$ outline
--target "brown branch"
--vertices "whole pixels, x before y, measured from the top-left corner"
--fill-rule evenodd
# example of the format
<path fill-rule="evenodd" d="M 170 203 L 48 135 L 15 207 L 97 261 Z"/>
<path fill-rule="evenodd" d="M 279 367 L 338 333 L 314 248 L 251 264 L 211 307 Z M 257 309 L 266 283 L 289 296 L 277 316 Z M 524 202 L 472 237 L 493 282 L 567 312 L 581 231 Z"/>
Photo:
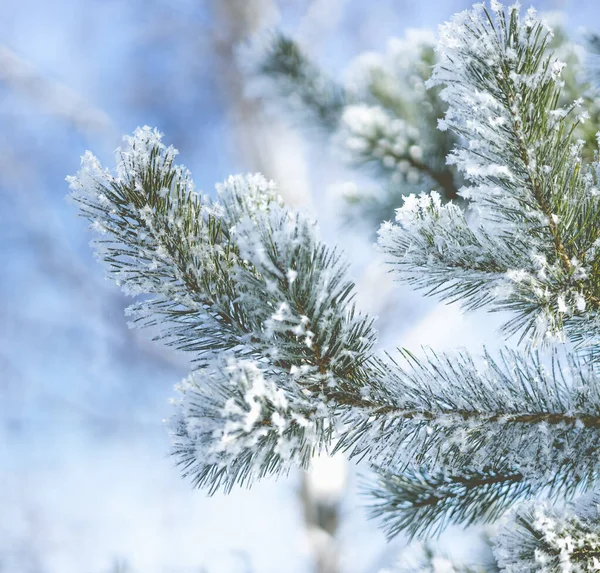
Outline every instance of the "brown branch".
<path fill-rule="evenodd" d="M 412 167 L 424 173 L 436 182 L 445 192 L 445 199 L 455 199 L 459 198 L 457 189 L 454 184 L 454 179 L 452 174 L 449 170 L 437 171 L 424 163 L 416 160 L 411 157 L 406 157 L 405 160 L 407 160 Z"/>
<path fill-rule="evenodd" d="M 430 422 L 450 417 L 463 419 L 463 421 L 480 420 L 482 424 L 500 422 L 508 424 L 541 424 L 556 425 L 563 424 L 574 426 L 581 424 L 587 428 L 595 428 L 600 429 L 600 416 L 589 414 L 569 414 L 557 412 L 518 413 L 506 412 L 484 413 L 466 409 L 450 410 L 424 410 L 416 408 L 407 409 L 391 404 L 383 406 L 372 401 L 354 397 L 345 393 L 333 391 L 328 393 L 328 397 L 341 405 L 360 408 L 367 410 L 374 415 L 382 415 L 391 414 L 406 420 L 421 420 Z"/>

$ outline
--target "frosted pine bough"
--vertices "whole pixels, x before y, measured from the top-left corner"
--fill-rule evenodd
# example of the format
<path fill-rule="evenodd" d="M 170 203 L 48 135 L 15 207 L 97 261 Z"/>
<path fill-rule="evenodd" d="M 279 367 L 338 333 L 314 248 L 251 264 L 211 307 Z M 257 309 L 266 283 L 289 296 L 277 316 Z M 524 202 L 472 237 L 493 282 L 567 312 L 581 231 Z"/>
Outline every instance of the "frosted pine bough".
<path fill-rule="evenodd" d="M 437 62 L 429 84 L 444 86 L 440 94 L 449 106 L 440 127 L 454 131 L 460 141 L 449 158 L 469 183 L 461 190 L 477 217 L 469 221 L 458 205 L 443 204 L 436 192 L 408 197 L 393 223 L 383 224 L 379 242 L 398 278 L 448 300 L 463 302 L 468 310 L 481 307 L 512 312 L 505 331 L 521 335 L 522 351 L 505 350 L 476 359 L 464 354 L 440 355 L 431 350 L 420 361 L 406 350 L 398 356 L 376 354 L 373 320 L 354 309 L 353 288 L 340 255 L 319 241 L 313 220 L 284 206 L 273 184 L 256 175 L 232 177 L 218 188 L 218 200 L 196 194 L 188 171 L 174 163 L 176 152 L 149 128 L 138 129 L 117 154 L 116 174 L 103 169 L 91 154 L 84 155 L 82 171 L 70 180 L 74 197 L 98 234 L 96 247 L 110 274 L 127 293 L 151 295 L 129 309 L 135 324 L 161 329 L 158 338 L 193 354 L 194 371 L 180 386 L 172 424 L 173 450 L 186 476 L 212 492 L 306 466 L 316 452 L 342 450 L 371 464 L 379 473 L 372 509 L 390 535 L 401 532 L 420 537 L 441 531 L 446 525 L 484 523 L 512 514 L 498 539 L 497 560 L 506 571 L 593 571 L 600 557 L 600 522 L 595 512 L 573 499 L 595 492 L 599 474 L 600 384 L 597 362 L 600 281 L 598 164 L 582 161 L 583 144 L 574 136 L 579 122 L 586 120 L 579 103 L 561 103 L 563 67 L 548 48 L 550 33 L 530 9 L 522 17 L 517 6 L 506 9 L 494 1 L 489 10 L 480 4 L 441 27 Z M 557 506 L 531 512 L 522 502 L 541 497 Z"/>
<path fill-rule="evenodd" d="M 425 84 L 435 60 L 435 37 L 430 30 L 408 30 L 405 37 L 390 39 L 385 54 L 365 53 L 352 62 L 342 81 L 338 82 L 322 71 L 293 40 L 280 34 L 260 35 L 243 53 L 240 62 L 246 69 L 251 91 L 286 112 L 287 117 L 300 115 L 302 125 L 318 128 L 305 130 L 329 138 L 331 145 L 350 166 L 373 175 L 382 185 L 374 188 L 361 188 L 347 194 L 346 216 L 354 224 L 368 220 L 370 224 L 379 225 L 382 219 L 391 217 L 404 193 L 436 188 L 444 197 L 456 199 L 461 177 L 453 167 L 446 165 L 445 159 L 455 142 L 454 134 L 437 130 L 437 121 L 446 108 L 445 103 L 439 98 L 437 89 L 427 90 Z"/>

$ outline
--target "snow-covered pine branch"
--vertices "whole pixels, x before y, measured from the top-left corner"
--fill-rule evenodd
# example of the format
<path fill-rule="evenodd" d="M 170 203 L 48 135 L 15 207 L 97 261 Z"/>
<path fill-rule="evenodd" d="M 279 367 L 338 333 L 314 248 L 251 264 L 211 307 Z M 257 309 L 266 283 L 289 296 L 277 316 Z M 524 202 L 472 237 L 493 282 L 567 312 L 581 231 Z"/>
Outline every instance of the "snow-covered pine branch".
<path fill-rule="evenodd" d="M 498 361 L 486 354 L 479 364 L 465 354 L 436 355 L 431 351 L 421 360 L 404 351 L 405 365 L 395 362 L 385 365 L 380 375 L 385 382 L 386 398 L 380 395 L 372 400 L 378 403 L 387 403 L 386 407 L 347 411 L 348 426 L 335 446 L 360 458 L 365 457 L 374 465 L 398 473 L 415 466 L 433 473 L 440 471 L 459 473 L 484 472 L 491 468 L 505 468 L 521 473 L 525 478 L 550 484 L 561 475 L 553 487 L 560 483 L 564 493 L 574 492 L 577 486 L 584 490 L 595 485 L 600 466 L 597 457 L 597 441 L 600 434 L 600 381 L 593 367 L 574 357 L 567 361 L 554 357 L 550 364 L 545 364 L 536 353 L 505 351 Z"/>
<path fill-rule="evenodd" d="M 134 304 L 130 311 L 136 324 L 163 328 L 158 336 L 183 350 L 190 351 L 199 369 L 183 386 L 187 416 L 184 425 L 176 421 L 177 449 L 186 464 L 188 452 L 198 456 L 197 445 L 205 439 L 207 428 L 197 428 L 197 420 L 207 420 L 216 415 L 226 419 L 232 411 L 223 394 L 232 379 L 250 386 L 276 387 L 284 392 L 283 400 L 292 400 L 292 395 L 313 399 L 311 408 L 290 406 L 292 427 L 304 436 L 305 414 L 324 427 L 315 443 L 300 444 L 302 466 L 309 457 L 304 452 L 329 439 L 326 403 L 319 407 L 319 396 L 330 388 L 350 403 L 360 403 L 365 382 L 364 369 L 377 335 L 370 318 L 356 314 L 353 303 L 353 283 L 346 278 L 346 268 L 339 255 L 317 240 L 312 220 L 284 208 L 272 185 L 259 176 L 233 177 L 218 188 L 218 202 L 196 194 L 186 168 L 174 164 L 176 150 L 163 144 L 159 133 L 144 127 L 127 139 L 127 148 L 117 151 L 116 176 L 105 170 L 89 152 L 82 158 L 83 168 L 76 177 L 69 178 L 74 197 L 100 236 L 95 242 L 99 257 L 107 264 L 109 273 L 129 295 L 148 294 L 153 298 Z M 269 410 L 270 396 L 248 398 L 245 394 L 236 411 L 247 407 L 249 420 L 257 410 Z M 231 481 L 211 472 L 229 488 L 235 480 L 246 481 L 252 469 L 250 461 L 241 472 L 231 465 Z M 268 473 L 277 473 L 282 469 L 267 456 Z M 274 421 L 268 431 L 278 433 L 282 428 Z M 255 423 L 265 425 L 260 416 L 247 428 L 249 433 Z M 228 368 L 242 376 L 224 375 Z M 206 397 L 205 402 L 196 400 L 199 394 Z M 197 468 L 198 476 L 207 469 Z M 207 481 L 197 476 L 199 484 Z"/>
<path fill-rule="evenodd" d="M 110 272 L 130 294 L 148 293 L 154 297 L 133 306 L 139 324 L 166 327 L 165 336 L 178 347 L 191 352 L 198 368 L 182 387 L 181 411 L 175 422 L 176 450 L 199 484 L 213 489 L 290 467 L 273 451 L 286 451 L 295 464 L 305 465 L 314 449 L 329 444 L 336 431 L 337 448 L 399 470 L 414 462 L 434 469 L 480 469 L 503 461 L 526 476 L 555 474 L 574 456 L 568 478 L 590 482 L 597 465 L 592 455 L 600 426 L 600 398 L 594 370 L 574 361 L 569 378 L 582 381 L 574 387 L 563 379 L 565 369 L 557 361 L 549 370 L 533 355 L 507 354 L 500 364 L 487 355 L 483 367 L 464 356 L 430 356 L 419 362 L 407 353 L 408 365 L 378 359 L 371 350 L 377 336 L 370 319 L 357 314 L 351 301 L 353 288 L 337 255 L 315 239 L 314 225 L 302 215 L 287 210 L 278 199 L 273 186 L 260 177 L 233 178 L 219 189 L 219 202 L 197 196 L 186 169 L 174 165 L 175 150 L 165 147 L 157 133 L 144 128 L 128 139 L 128 148 L 117 151 L 117 176 L 111 175 L 88 153 L 79 176 L 70 180 L 76 198 L 100 235 L 96 245 Z M 219 444 L 235 435 L 244 463 L 234 464 Z M 254 444 L 268 444 L 260 456 L 251 451 Z M 242 391 L 232 403 L 227 392 Z M 207 447 L 217 456 L 209 465 Z M 255 387 L 264 388 L 264 395 L 255 394 Z M 568 442 L 571 450 L 555 447 Z"/>
<path fill-rule="evenodd" d="M 180 385 L 172 425 L 175 453 L 185 475 L 212 492 L 307 465 L 317 450 L 342 450 L 381 469 L 382 480 L 375 496 L 389 533 L 433 533 L 450 523 L 467 524 L 495 519 L 511 505 L 529 496 L 569 497 L 596 487 L 600 468 L 600 370 L 579 355 L 543 357 L 532 351 L 506 351 L 476 360 L 464 352 L 440 355 L 429 350 L 421 360 L 404 350 L 398 360 L 373 353 L 377 335 L 372 319 L 357 312 L 353 303 L 353 283 L 339 254 L 319 241 L 312 220 L 285 207 L 272 184 L 257 175 L 237 176 L 217 187 L 217 200 L 197 194 L 186 168 L 175 165 L 176 150 L 164 145 L 157 130 L 139 128 L 116 155 L 116 173 L 106 170 L 87 152 L 79 175 L 69 178 L 74 198 L 98 235 L 95 245 L 110 274 L 128 294 L 147 297 L 130 307 L 134 325 L 153 327 L 158 337 L 191 354 L 195 371 Z M 598 166 L 584 167 L 572 135 L 571 108 L 557 111 L 561 71 L 547 51 L 548 34 L 530 11 L 522 22 L 515 6 L 507 11 L 494 1 L 491 13 L 479 4 L 444 27 L 440 60 L 432 81 L 446 84 L 447 124 L 469 143 L 452 155 L 473 185 L 466 190 L 483 225 L 474 227 L 454 204 L 443 205 L 435 195 L 409 199 L 398 214 L 398 224 L 383 228 L 381 242 L 404 279 L 475 307 L 490 304 L 521 312 L 509 327 L 554 334 L 564 327 L 572 338 L 595 342 L 597 326 L 596 294 L 600 287 L 597 216 L 600 205 L 594 185 Z M 573 532 L 588 517 L 566 520 Z M 521 543 L 516 537 L 504 536 L 503 546 Z"/>
<path fill-rule="evenodd" d="M 227 349 L 239 357 L 269 358 L 281 368 L 303 363 L 302 375 L 325 377 L 359 368 L 376 339 L 371 319 L 355 315 L 352 300 L 353 284 L 345 278 L 346 268 L 339 255 L 316 240 L 313 222 L 302 215 L 286 210 L 272 185 L 259 175 L 232 177 L 218 188 L 219 201 L 197 195 L 186 168 L 174 165 L 175 150 L 162 144 L 159 133 L 144 127 L 127 140 L 127 149 L 117 151 L 116 176 L 105 170 L 89 152 L 83 158 L 81 172 L 70 180 L 73 195 L 99 235 L 95 243 L 99 258 L 107 263 L 110 276 L 130 295 L 149 293 L 155 297 L 134 306 L 131 314 L 142 324 L 155 324 L 158 317 L 170 327 L 166 335 L 176 347 L 196 353 L 195 359 Z"/>
<path fill-rule="evenodd" d="M 582 161 L 582 144 L 572 136 L 576 125 L 586 117 L 578 112 L 579 101 L 559 108 L 563 65 L 547 50 L 551 34 L 530 9 L 522 20 L 517 5 L 506 10 L 495 1 L 490 12 L 482 5 L 457 15 L 440 29 L 439 58 L 429 85 L 444 85 L 441 96 L 449 106 L 440 128 L 453 130 L 463 142 L 449 157 L 471 184 L 460 191 L 477 215 L 476 221 L 467 223 L 463 214 L 452 205 L 441 205 L 436 196 L 410 197 L 398 212 L 396 224 L 385 223 L 380 231 L 380 244 L 400 278 L 450 300 L 463 300 L 469 308 L 491 303 L 492 308 L 514 312 L 505 330 L 531 336 L 537 340 L 564 335 L 589 344 L 595 335 L 600 298 L 598 282 L 600 195 L 597 185 L 599 164 L 585 165 Z"/>
<path fill-rule="evenodd" d="M 505 573 L 536 573 L 591 572 L 600 570 L 600 497 L 596 493 L 584 496 L 560 510 L 546 504 L 530 503 L 519 508 L 506 523 L 495 541 L 496 546 L 494 552 L 500 566 Z"/>
<path fill-rule="evenodd" d="M 300 384 L 290 384 L 288 372 L 271 368 L 265 371 L 255 361 L 228 359 L 214 360 L 203 369 L 195 371 L 178 386 L 179 396 L 174 402 L 175 412 L 170 424 L 173 441 L 173 452 L 185 478 L 189 476 L 195 486 L 205 488 L 211 493 L 221 489 L 228 493 L 236 484 L 250 486 L 254 481 L 268 475 L 286 474 L 292 467 L 308 467 L 311 459 L 329 438 L 331 429 L 329 412 L 324 405 L 320 406 Z"/>
<path fill-rule="evenodd" d="M 461 471 L 456 473 L 439 471 L 432 473 L 418 467 L 412 467 L 399 474 L 377 467 L 377 483 L 375 487 L 369 482 L 364 491 L 376 501 L 368 507 L 372 517 L 379 518 L 389 539 L 402 532 L 411 538 L 434 535 L 444 529 L 450 523 L 464 526 L 484 522 L 493 522 L 505 513 L 507 509 L 519 501 L 540 493 L 538 482 L 527 481 L 520 472 L 504 467 L 495 468 L 489 467 L 479 471 Z"/>

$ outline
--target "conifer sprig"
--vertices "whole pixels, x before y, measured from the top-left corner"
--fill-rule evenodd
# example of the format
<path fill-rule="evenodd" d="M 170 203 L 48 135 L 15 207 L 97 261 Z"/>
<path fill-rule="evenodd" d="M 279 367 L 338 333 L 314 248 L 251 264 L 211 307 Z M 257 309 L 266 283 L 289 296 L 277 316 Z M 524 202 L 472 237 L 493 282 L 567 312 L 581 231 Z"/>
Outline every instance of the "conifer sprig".
<path fill-rule="evenodd" d="M 377 486 L 367 485 L 365 491 L 374 501 L 369 507 L 371 516 L 381 520 L 382 527 L 390 539 L 401 532 L 411 538 L 438 534 L 449 524 L 460 524 L 464 526 L 495 521 L 516 503 L 538 492 L 537 484 L 526 481 L 520 472 L 504 468 L 495 469 L 490 467 L 479 471 L 465 471 L 454 474 L 441 472 L 430 473 L 420 468 L 411 468 L 398 475 L 381 468 L 377 469 Z"/>
<path fill-rule="evenodd" d="M 180 413 L 175 417 L 176 453 L 198 483 L 214 491 L 221 485 L 228 490 L 233 484 L 250 482 L 254 477 L 285 471 L 288 459 L 305 466 L 313 452 L 331 440 L 329 397 L 335 394 L 347 404 L 360 404 L 368 377 L 364 374 L 377 336 L 371 318 L 357 314 L 352 301 L 354 284 L 346 278 L 346 266 L 338 253 L 317 240 L 313 221 L 284 208 L 272 185 L 259 176 L 233 177 L 218 188 L 219 201 L 198 195 L 185 168 L 174 165 L 175 149 L 163 145 L 160 134 L 145 127 L 126 140 L 127 148 L 117 151 L 117 171 L 113 176 L 89 153 L 83 156 L 81 173 L 70 179 L 73 196 L 99 236 L 95 244 L 110 273 L 129 295 L 148 294 L 153 298 L 135 304 L 130 311 L 140 326 L 163 327 L 158 336 L 191 353 L 197 371 L 182 387 L 183 398 L 178 401 Z M 234 414 L 255 420 L 242 426 L 247 434 L 246 444 L 251 442 L 262 452 L 259 456 L 248 448 L 224 465 L 207 444 L 218 432 L 214 419 L 220 417 L 222 427 L 232 424 L 226 393 L 242 385 L 278 388 L 289 407 L 277 412 L 277 422 L 271 420 L 270 397 L 247 399 L 248 388 Z M 257 423 L 268 436 L 253 443 Z M 257 408 L 267 416 L 265 420 L 254 418 Z M 237 376 L 223 375 L 229 367 Z M 306 430 L 314 425 L 320 432 Z"/>
<path fill-rule="evenodd" d="M 367 458 L 376 465 L 398 473 L 417 465 L 429 471 L 484 471 L 490 467 L 508 467 L 529 479 L 541 479 L 547 483 L 556 474 L 562 475 L 564 488 L 569 489 L 580 483 L 583 489 L 594 486 L 599 468 L 596 460 L 597 440 L 600 435 L 600 384 L 595 369 L 578 358 L 560 359 L 554 356 L 547 365 L 537 353 L 523 353 L 507 350 L 496 360 L 487 353 L 480 362 L 464 354 L 437 355 L 430 351 L 422 360 L 404 351 L 405 363 L 394 361 L 383 369 L 387 396 L 378 396 L 372 400 L 386 405 L 361 411 L 348 411 L 348 427 L 336 444 L 337 449 L 348 450 L 354 456 Z M 384 442 L 377 438 L 386 435 Z"/>
<path fill-rule="evenodd" d="M 440 128 L 453 130 L 465 144 L 454 150 L 448 159 L 463 172 L 470 185 L 461 191 L 477 214 L 478 222 L 469 224 L 454 207 L 439 205 L 434 198 L 410 199 L 398 213 L 397 225 L 383 225 L 379 240 L 400 278 L 451 300 L 464 299 L 470 308 L 490 304 L 492 309 L 513 311 L 513 317 L 506 325 L 506 331 L 539 340 L 565 335 L 589 345 L 600 304 L 598 285 L 598 253 L 600 197 L 597 186 L 598 164 L 585 165 L 582 160 L 582 143 L 573 137 L 574 129 L 586 116 L 576 114 L 580 101 L 560 108 L 562 65 L 549 50 L 550 33 L 530 9 L 522 20 L 517 6 L 505 9 L 495 1 L 490 12 L 482 5 L 476 5 L 472 11 L 459 14 L 440 29 L 439 59 L 429 84 L 433 86 L 445 85 L 440 95 L 449 105 Z M 427 278 L 415 278 L 419 273 Z"/>
<path fill-rule="evenodd" d="M 519 508 L 511 517 L 495 541 L 495 555 L 502 570 L 508 573 L 515 573 L 525 571 L 555 573 L 561 573 L 565 571 L 590 572 L 600 569 L 600 500 L 597 493 L 585 496 L 560 510 L 545 504 L 527 504 Z"/>
<path fill-rule="evenodd" d="M 127 140 L 128 148 L 117 151 L 117 176 L 103 169 L 91 154 L 84 155 L 81 173 L 70 179 L 73 195 L 100 236 L 95 243 L 99 256 L 108 264 L 108 271 L 128 294 L 148 293 L 155 297 L 134 306 L 133 313 L 140 324 L 175 324 L 167 332 L 181 349 L 192 351 L 197 359 L 215 351 L 232 350 L 237 356 L 272 359 L 277 367 L 310 369 L 315 375 L 346 374 L 352 368 L 359 368 L 377 337 L 371 319 L 356 315 L 352 301 L 354 285 L 345 278 L 346 266 L 337 253 L 316 240 L 314 223 L 302 215 L 285 210 L 272 185 L 260 176 L 233 177 L 218 188 L 219 202 L 197 195 L 185 167 L 174 165 L 175 149 L 164 146 L 158 133 L 146 127 Z"/>

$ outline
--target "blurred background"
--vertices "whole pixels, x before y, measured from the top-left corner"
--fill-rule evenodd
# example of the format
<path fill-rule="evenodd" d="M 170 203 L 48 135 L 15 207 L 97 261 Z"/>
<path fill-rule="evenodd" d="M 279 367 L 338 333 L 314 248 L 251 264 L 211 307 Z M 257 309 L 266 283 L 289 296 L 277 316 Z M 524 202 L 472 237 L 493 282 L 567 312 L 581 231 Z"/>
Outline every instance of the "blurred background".
<path fill-rule="evenodd" d="M 440 306 L 391 284 L 372 246 L 375 228 L 359 231 L 340 218 L 339 185 L 355 177 L 338 157 L 281 111 L 248 94 L 235 46 L 263 28 L 279 28 L 292 35 L 327 72 L 338 78 L 350 61 L 363 51 L 384 50 L 389 37 L 403 35 L 408 28 L 435 28 L 455 12 L 470 7 L 469 0 L 143 0 L 1 0 L 0 5 L 0 381 L 0 573 L 157 573 L 212 572 L 367 573 L 391 568 L 403 558 L 404 539 L 388 542 L 368 518 L 358 488 L 361 471 L 342 459 L 318 460 L 310 475 L 292 475 L 286 480 L 260 482 L 252 489 L 209 498 L 181 478 L 168 454 L 170 442 L 162 420 L 170 416 L 168 399 L 174 385 L 188 372 L 188 358 L 149 341 L 147 333 L 127 329 L 123 311 L 130 302 L 104 276 L 88 245 L 91 235 L 66 200 L 65 175 L 76 173 L 82 153 L 89 148 L 108 166 L 123 134 L 145 124 L 158 127 L 191 170 L 198 188 L 211 194 L 214 184 L 235 172 L 260 171 L 277 180 L 286 201 L 316 214 L 324 237 L 352 253 L 352 267 L 362 308 L 379 315 L 383 346 L 428 344 L 440 348 L 496 340 L 490 316 L 462 316 L 456 308 Z M 537 0 L 537 10 L 560 10 L 569 15 L 565 26 L 574 33 L 600 16 L 597 0 Z M 472 551 L 467 541 L 458 551 Z"/>

